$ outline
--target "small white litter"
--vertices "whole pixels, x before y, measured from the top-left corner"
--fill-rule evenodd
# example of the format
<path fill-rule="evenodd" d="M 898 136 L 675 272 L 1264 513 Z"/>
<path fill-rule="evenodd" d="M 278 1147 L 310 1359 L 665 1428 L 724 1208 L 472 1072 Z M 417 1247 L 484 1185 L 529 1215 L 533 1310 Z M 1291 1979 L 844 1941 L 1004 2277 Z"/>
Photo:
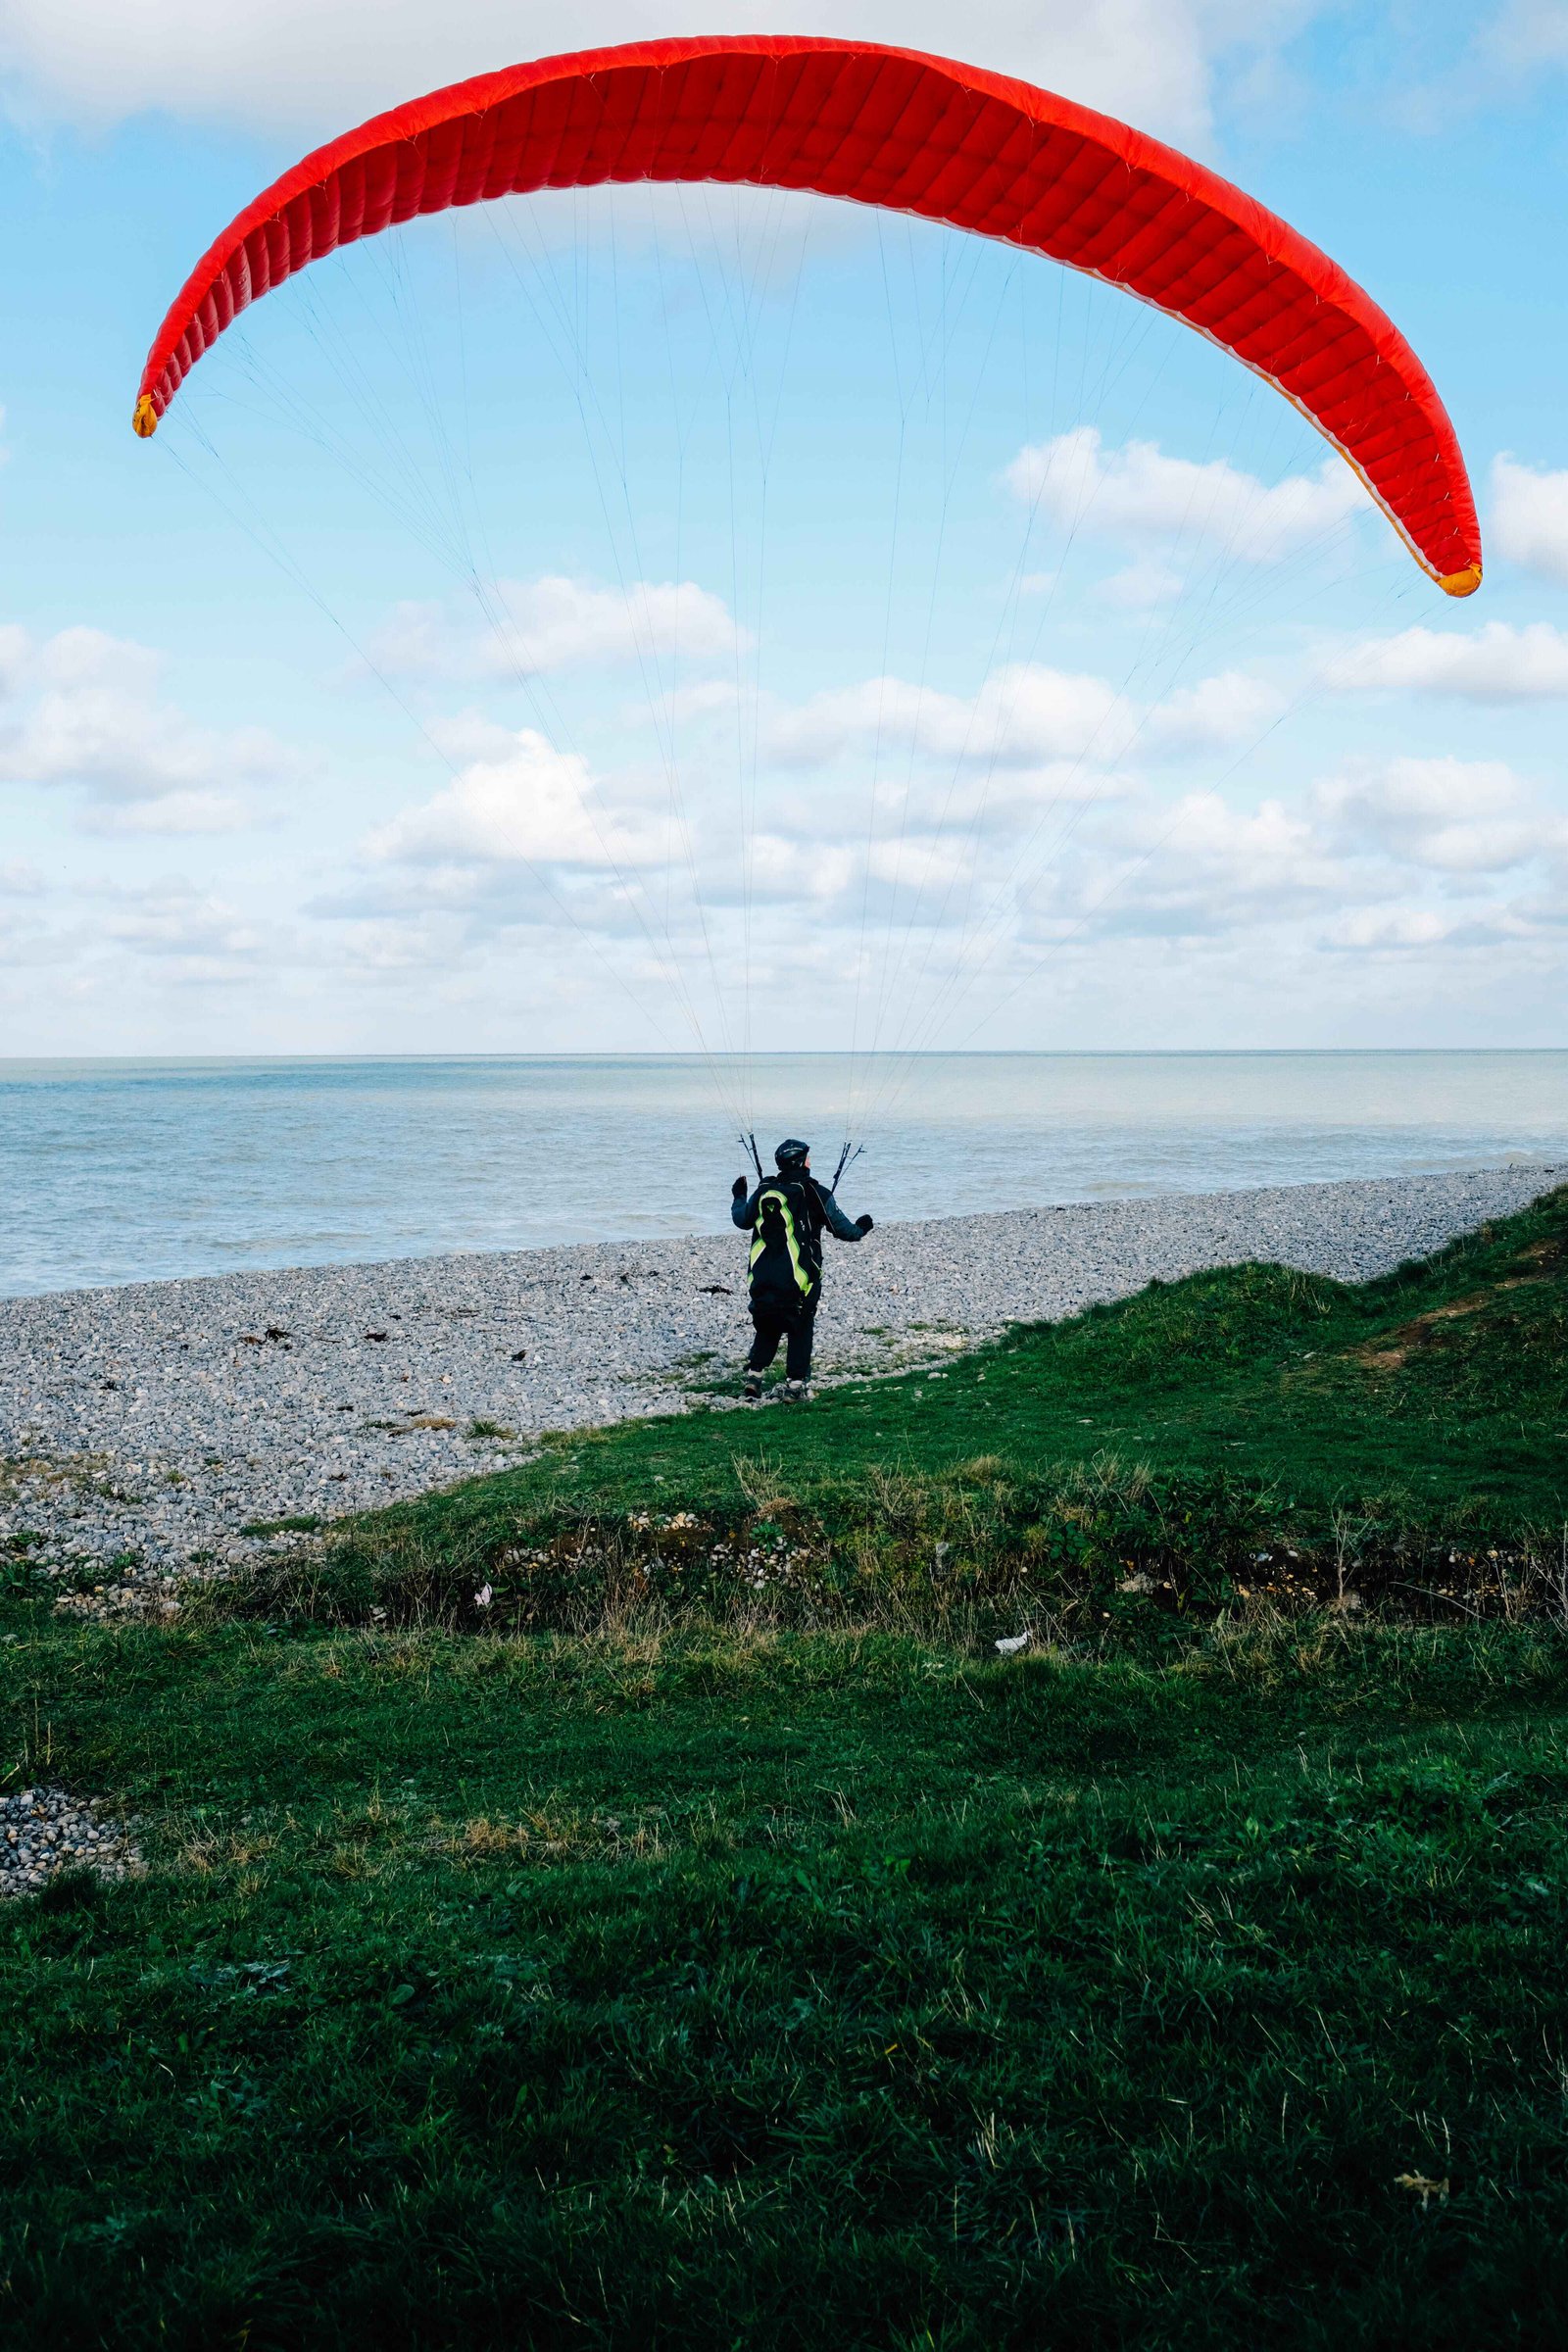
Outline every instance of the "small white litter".
<path fill-rule="evenodd" d="M 1031 1634 L 1027 1631 L 1015 1637 L 998 1639 L 994 1644 L 998 1653 L 1004 1655 L 1012 1655 L 1023 1649 L 1031 1641 Z"/>

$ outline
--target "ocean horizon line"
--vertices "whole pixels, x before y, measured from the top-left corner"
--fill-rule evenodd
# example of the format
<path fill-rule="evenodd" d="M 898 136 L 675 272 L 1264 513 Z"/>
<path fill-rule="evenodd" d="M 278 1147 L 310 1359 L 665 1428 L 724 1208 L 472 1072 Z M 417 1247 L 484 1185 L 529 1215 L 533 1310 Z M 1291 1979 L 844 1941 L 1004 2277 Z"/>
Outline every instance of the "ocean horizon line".
<path fill-rule="evenodd" d="M 744 1067 L 761 1063 L 811 1061 L 848 1063 L 980 1062 L 1006 1060 L 1183 1060 L 1428 1058 L 1457 1057 L 1521 1059 L 1568 1055 L 1567 1042 L 1557 1046 L 1431 1045 L 1165 1047 L 1050 1047 L 927 1049 L 916 1052 L 809 1048 L 665 1052 L 642 1049 L 590 1048 L 466 1051 L 441 1049 L 314 1052 L 265 1048 L 225 1054 L 172 1053 L 135 1054 L 103 1053 L 0 1054 L 0 1070 L 66 1065 L 112 1066 L 231 1065 L 261 1062 L 339 1064 L 344 1062 L 425 1063 L 596 1063 Z"/>

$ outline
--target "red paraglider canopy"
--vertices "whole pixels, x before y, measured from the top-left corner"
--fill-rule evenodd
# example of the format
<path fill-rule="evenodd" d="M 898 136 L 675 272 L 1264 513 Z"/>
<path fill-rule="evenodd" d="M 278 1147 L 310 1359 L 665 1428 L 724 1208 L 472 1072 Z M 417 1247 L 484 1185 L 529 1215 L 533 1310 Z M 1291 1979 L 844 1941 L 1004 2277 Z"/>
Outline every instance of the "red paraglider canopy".
<path fill-rule="evenodd" d="M 1395 324 L 1342 270 L 1278 218 L 1200 164 L 1116 121 L 1012 78 L 903 49 L 817 37 L 717 36 L 646 42 L 537 61 L 449 87 L 380 116 L 306 158 L 244 211 L 205 255 L 171 310 L 147 360 L 133 420 L 149 436 L 189 369 L 244 307 L 318 257 L 414 217 L 514 194 L 606 182 L 714 181 L 808 191 L 908 213 L 1031 250 L 1117 285 L 1190 323 L 1280 389 L 1354 466 L 1424 566 L 1450 595 L 1469 595 L 1481 582 L 1481 543 L 1473 496 L 1452 425 L 1428 374 Z"/>

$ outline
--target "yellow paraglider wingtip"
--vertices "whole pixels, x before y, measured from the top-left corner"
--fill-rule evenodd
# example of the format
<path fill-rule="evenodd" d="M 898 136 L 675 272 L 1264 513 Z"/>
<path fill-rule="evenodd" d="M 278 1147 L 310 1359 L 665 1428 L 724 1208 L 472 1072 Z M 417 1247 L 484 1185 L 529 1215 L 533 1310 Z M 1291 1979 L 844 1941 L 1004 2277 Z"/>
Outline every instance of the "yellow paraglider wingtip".
<path fill-rule="evenodd" d="M 158 414 L 149 395 L 143 394 L 138 398 L 133 414 L 133 427 L 138 437 L 149 438 L 155 433 L 159 422 Z"/>
<path fill-rule="evenodd" d="M 1440 585 L 1448 596 L 1459 598 L 1468 597 L 1480 587 L 1482 580 L 1482 566 L 1478 564 L 1454 573 L 1441 576 Z"/>

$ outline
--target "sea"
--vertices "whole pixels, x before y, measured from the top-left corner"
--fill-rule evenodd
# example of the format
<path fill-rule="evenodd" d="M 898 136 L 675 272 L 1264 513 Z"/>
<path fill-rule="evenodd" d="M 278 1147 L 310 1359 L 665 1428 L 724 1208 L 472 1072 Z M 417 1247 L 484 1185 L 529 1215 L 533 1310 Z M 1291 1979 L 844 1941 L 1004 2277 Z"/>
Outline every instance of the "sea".
<path fill-rule="evenodd" d="M 845 1207 L 886 1219 L 937 1217 L 1054 1203 L 1568 1160 L 1568 1051 L 932 1055 L 895 1068 L 828 1054 L 715 1063 L 697 1057 L 537 1056 L 174 1059 L 0 1059 L 0 1296 L 291 1266 L 722 1231 L 733 1178 L 750 1170 L 742 1133 L 754 1133 L 765 1164 L 786 1133 L 812 1143 L 814 1171 L 832 1176 L 845 1142 L 859 1149 L 839 1185 Z"/>

